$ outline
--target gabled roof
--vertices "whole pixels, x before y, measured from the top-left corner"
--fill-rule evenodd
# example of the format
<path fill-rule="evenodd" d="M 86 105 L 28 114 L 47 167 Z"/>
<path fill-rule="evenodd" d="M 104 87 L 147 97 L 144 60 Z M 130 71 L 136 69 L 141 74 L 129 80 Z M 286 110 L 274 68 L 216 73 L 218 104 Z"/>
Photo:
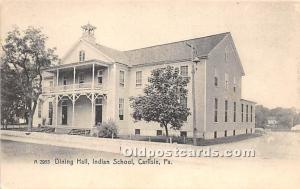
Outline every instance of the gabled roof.
<path fill-rule="evenodd" d="M 176 42 L 153 46 L 137 49 L 125 51 L 121 51 L 114 49 L 108 47 L 100 44 L 87 42 L 92 45 L 98 50 L 116 62 L 122 63 L 130 66 L 145 65 L 149 65 L 168 61 L 191 60 L 191 52 L 192 52 L 191 48 L 186 45 L 186 42 L 190 44 L 195 48 L 196 52 L 196 56 L 200 57 L 203 56 L 207 56 L 213 48 L 219 44 L 226 36 L 231 34 L 228 32 L 224 33 L 186 40 Z"/>
<path fill-rule="evenodd" d="M 170 61 L 183 60 L 187 60 L 191 59 L 191 48 L 186 45 L 186 42 L 194 46 L 198 57 L 207 56 L 212 49 L 226 37 L 230 33 L 226 32 L 228 33 L 223 33 L 204 37 L 192 39 L 176 42 L 165 44 L 148 47 L 134 50 L 124 51 L 124 53 L 128 56 L 130 64 L 132 65 L 147 64 L 151 64 L 159 62 Z"/>
<path fill-rule="evenodd" d="M 128 58 L 124 52 L 114 49 L 107 47 L 103 45 L 97 44 L 97 42 L 94 46 L 100 51 L 109 57 L 113 59 L 117 62 L 122 63 L 129 65 L 130 64 L 128 60 Z"/>

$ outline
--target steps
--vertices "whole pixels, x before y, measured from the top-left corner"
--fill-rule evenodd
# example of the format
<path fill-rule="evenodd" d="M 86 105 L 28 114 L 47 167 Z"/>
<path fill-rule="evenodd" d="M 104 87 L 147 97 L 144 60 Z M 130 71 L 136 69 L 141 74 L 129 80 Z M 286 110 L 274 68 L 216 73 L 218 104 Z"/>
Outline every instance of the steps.
<path fill-rule="evenodd" d="M 89 130 L 91 129 L 73 129 L 67 134 L 72 135 L 85 135 L 83 136 L 88 135 L 89 135 L 91 131 Z"/>

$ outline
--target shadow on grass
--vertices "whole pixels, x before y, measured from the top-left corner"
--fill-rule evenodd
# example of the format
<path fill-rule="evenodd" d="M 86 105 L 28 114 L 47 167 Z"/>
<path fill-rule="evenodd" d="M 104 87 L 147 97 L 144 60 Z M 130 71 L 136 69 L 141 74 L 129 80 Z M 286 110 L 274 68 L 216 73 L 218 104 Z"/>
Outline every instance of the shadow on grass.
<path fill-rule="evenodd" d="M 212 139 L 205 139 L 207 140 L 201 139 L 197 139 L 197 146 L 206 146 L 210 145 L 223 144 L 237 142 L 252 138 L 254 138 L 262 136 L 262 134 L 254 133 L 256 134 L 245 134 L 234 136 L 220 138 Z M 170 139 L 169 139 L 165 136 L 144 136 L 134 135 L 130 136 L 126 135 L 121 135 L 123 136 L 118 136 L 119 139 L 130 140 L 143 141 L 156 142 L 167 143 L 167 141 L 170 142 Z M 193 139 L 191 138 L 177 137 L 171 136 L 173 137 L 168 137 L 171 138 L 172 138 L 172 143 L 184 144 L 191 145 L 193 144 Z"/>
<path fill-rule="evenodd" d="M 254 138 L 262 136 L 262 134 L 255 133 L 253 134 L 245 134 L 233 136 L 227 137 L 218 138 L 214 139 L 206 139 L 208 140 L 200 139 L 198 142 L 198 146 L 206 146 L 210 145 L 223 144 L 237 142 L 245 140 L 252 138 Z"/>

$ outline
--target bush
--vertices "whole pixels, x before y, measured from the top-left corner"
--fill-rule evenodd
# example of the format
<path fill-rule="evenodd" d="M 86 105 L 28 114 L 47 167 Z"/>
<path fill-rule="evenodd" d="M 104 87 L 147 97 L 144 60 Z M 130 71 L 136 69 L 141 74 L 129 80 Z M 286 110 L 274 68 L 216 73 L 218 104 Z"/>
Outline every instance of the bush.
<path fill-rule="evenodd" d="M 102 137 L 107 138 L 117 137 L 118 131 L 117 125 L 111 120 L 110 120 L 107 122 L 102 123 L 99 127 L 98 125 L 97 128 L 96 134 L 98 137 Z"/>

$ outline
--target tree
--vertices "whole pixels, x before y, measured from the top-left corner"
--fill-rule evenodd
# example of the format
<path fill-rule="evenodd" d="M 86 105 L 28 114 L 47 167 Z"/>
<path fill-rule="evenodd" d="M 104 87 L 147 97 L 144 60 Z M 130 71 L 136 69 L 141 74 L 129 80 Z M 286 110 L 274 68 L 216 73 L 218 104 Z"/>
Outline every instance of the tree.
<path fill-rule="evenodd" d="M 46 44 L 47 37 L 38 29 L 32 27 L 28 27 L 27 29 L 21 32 L 18 28 L 14 28 L 13 30 L 9 32 L 2 47 L 4 54 L 2 57 L 3 65 L 13 65 L 10 74 L 15 79 L 16 89 L 22 91 L 22 95 L 20 100 L 25 104 L 24 110 L 25 116 L 28 121 L 28 130 L 31 130 L 32 126 L 32 121 L 33 117 L 38 101 L 39 97 L 42 92 L 42 70 L 48 67 L 53 63 L 57 61 L 58 57 L 55 54 L 55 48 L 46 48 Z"/>
<path fill-rule="evenodd" d="M 22 118 L 20 117 L 24 118 L 25 103 L 22 100 L 23 92 L 17 84 L 17 82 L 15 78 L 14 77 L 13 70 L 6 64 L 2 64 L 1 67 L 1 124 L 5 126 L 6 128 L 7 124 L 12 124 L 15 122 L 15 118 L 17 117 Z"/>
<path fill-rule="evenodd" d="M 171 66 L 167 66 L 166 68 L 159 68 L 152 71 L 149 79 L 148 80 L 149 84 L 145 86 L 144 92 L 144 96 L 132 97 L 130 98 L 131 106 L 133 109 L 133 113 L 132 115 L 135 121 L 143 120 L 147 122 L 158 122 L 161 127 L 165 128 L 166 136 L 168 136 L 168 125 L 171 129 L 178 130 L 182 127 L 183 123 L 191 113 L 189 111 L 190 109 L 186 107 L 186 102 L 188 90 L 186 88 L 190 78 L 182 77 L 179 73 L 179 69 Z"/>
<path fill-rule="evenodd" d="M 267 124 L 267 120 L 268 118 L 270 113 L 268 112 L 271 111 L 267 108 L 261 105 L 257 105 L 255 108 L 255 127 L 260 128 L 265 128 L 263 127 Z"/>
<path fill-rule="evenodd" d="M 284 108 L 279 107 L 272 109 L 270 112 L 271 116 L 273 116 L 277 119 L 280 126 L 284 127 L 289 128 L 289 129 L 295 125 L 296 117 L 297 116 L 296 109 L 294 108 Z"/>
<path fill-rule="evenodd" d="M 293 126 L 298 125 L 300 124 L 300 113 L 297 113 L 294 115 Z"/>
<path fill-rule="evenodd" d="M 300 113 L 297 113 L 297 110 L 294 108 L 285 108 L 279 107 L 271 109 L 269 109 L 261 105 L 257 105 L 255 109 L 256 109 L 255 115 L 256 117 L 256 127 L 263 127 L 268 124 L 267 123 L 268 118 L 271 117 L 275 118 L 278 122 L 279 127 L 289 129 L 295 125 L 300 123 Z"/>

